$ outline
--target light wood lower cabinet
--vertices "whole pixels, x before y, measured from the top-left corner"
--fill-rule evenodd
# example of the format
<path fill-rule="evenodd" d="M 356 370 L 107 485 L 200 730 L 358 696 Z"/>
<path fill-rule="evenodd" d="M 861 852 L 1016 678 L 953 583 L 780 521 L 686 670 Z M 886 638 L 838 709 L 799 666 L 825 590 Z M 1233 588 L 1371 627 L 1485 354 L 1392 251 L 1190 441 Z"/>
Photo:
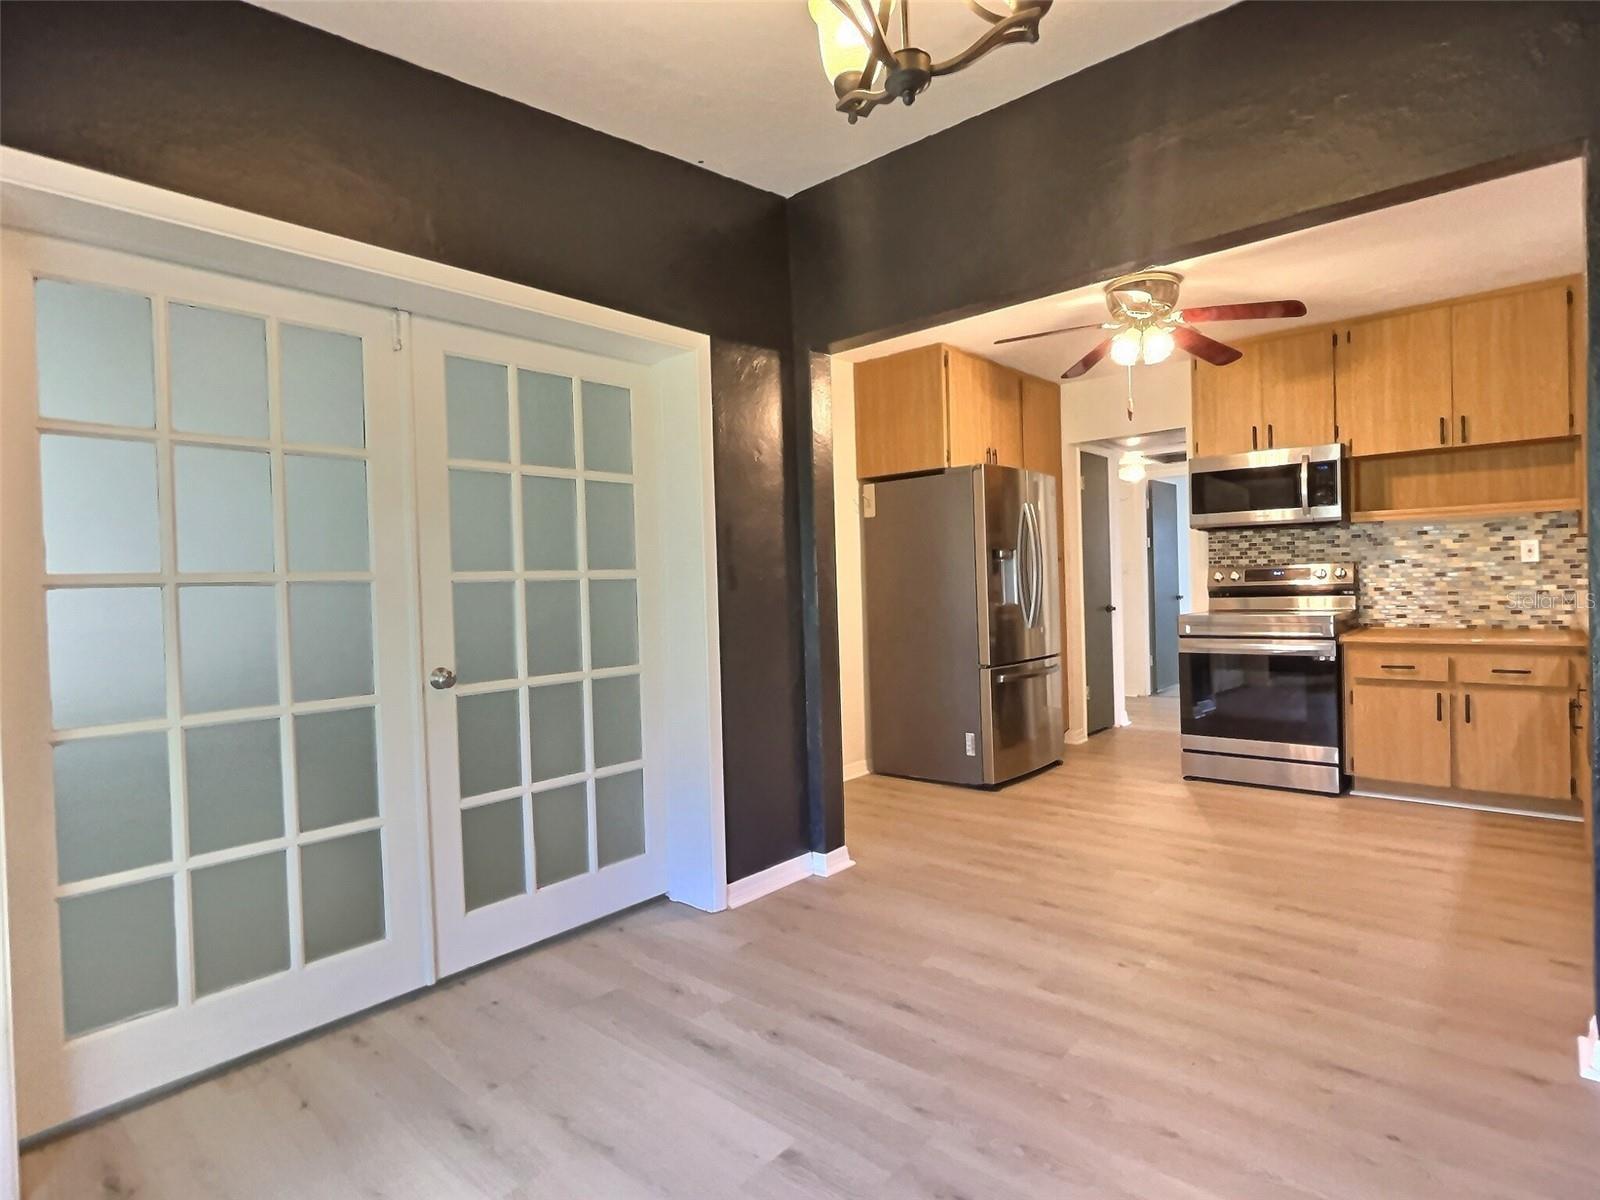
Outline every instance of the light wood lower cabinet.
<path fill-rule="evenodd" d="M 1578 732 L 1584 718 L 1577 647 L 1549 646 L 1539 649 L 1503 646 L 1481 640 L 1452 647 L 1424 637 L 1413 643 L 1398 641 L 1390 630 L 1384 641 L 1346 644 L 1346 770 L 1361 783 L 1384 789 L 1410 786 L 1429 796 L 1447 792 L 1555 803 L 1556 810 L 1575 809 L 1586 792 L 1578 783 L 1588 770 L 1586 749 Z"/>
<path fill-rule="evenodd" d="M 1392 782 L 1444 788 L 1451 786 L 1451 729 L 1449 711 L 1451 697 L 1440 687 L 1412 683 L 1362 682 L 1352 686 L 1348 714 L 1348 742 L 1351 749 L 1352 773 Z"/>
<path fill-rule="evenodd" d="M 1454 786 L 1468 790 L 1556 800 L 1572 798 L 1575 779 L 1570 747 L 1571 693 L 1553 688 L 1473 685 L 1461 688 L 1454 725 Z"/>

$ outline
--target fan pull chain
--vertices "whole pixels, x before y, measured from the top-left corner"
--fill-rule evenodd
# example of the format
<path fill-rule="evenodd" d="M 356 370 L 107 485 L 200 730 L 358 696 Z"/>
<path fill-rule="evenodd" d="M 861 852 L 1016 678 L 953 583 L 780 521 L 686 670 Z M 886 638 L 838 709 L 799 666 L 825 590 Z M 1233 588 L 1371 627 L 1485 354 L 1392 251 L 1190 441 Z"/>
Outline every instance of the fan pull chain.
<path fill-rule="evenodd" d="M 1133 368 L 1131 364 L 1127 368 L 1127 383 L 1128 387 L 1127 396 L 1127 416 L 1129 421 L 1133 422 L 1135 418 L 1134 407 L 1133 382 Z"/>

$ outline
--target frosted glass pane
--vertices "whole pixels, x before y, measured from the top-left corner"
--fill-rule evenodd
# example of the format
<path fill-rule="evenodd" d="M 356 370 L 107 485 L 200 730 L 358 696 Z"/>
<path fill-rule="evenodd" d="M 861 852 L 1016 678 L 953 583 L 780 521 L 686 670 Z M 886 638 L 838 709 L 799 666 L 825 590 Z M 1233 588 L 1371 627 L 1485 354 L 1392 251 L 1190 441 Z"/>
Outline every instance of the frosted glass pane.
<path fill-rule="evenodd" d="M 455 668 L 460 683 L 471 683 L 514 678 L 517 674 L 515 637 L 514 584 L 507 582 L 456 583 L 453 588 Z"/>
<path fill-rule="evenodd" d="M 584 470 L 627 473 L 632 471 L 630 391 L 625 388 L 587 381 L 582 384 L 584 460 Z"/>
<path fill-rule="evenodd" d="M 643 774 L 637 770 L 604 777 L 595 780 L 597 849 L 598 861 L 601 867 L 645 853 L 645 839 Z"/>
<path fill-rule="evenodd" d="M 529 713 L 532 780 L 537 781 L 578 773 L 585 769 L 585 755 L 582 683 L 575 682 L 529 689 Z"/>
<path fill-rule="evenodd" d="M 166 861 L 171 858 L 171 814 L 167 739 L 164 733 L 147 733 L 67 742 L 53 748 L 53 772 L 58 882 L 69 883 Z"/>
<path fill-rule="evenodd" d="M 160 570 L 160 553 L 156 450 L 152 443 L 44 434 L 40 444 L 46 571 L 58 574 L 130 572 L 154 572 Z"/>
<path fill-rule="evenodd" d="M 332 712 L 299 715 L 294 718 L 297 791 L 300 829 L 305 832 L 377 816 L 379 811 L 374 710 L 368 707 Z"/>
<path fill-rule="evenodd" d="M 460 790 L 463 798 L 484 794 L 518 785 L 521 781 L 521 760 L 517 692 L 509 691 L 457 697 L 457 726 Z"/>
<path fill-rule="evenodd" d="M 287 442 L 358 447 L 365 445 L 362 339 L 351 335 L 284 324 L 280 326 L 281 395 L 283 436 Z"/>
<path fill-rule="evenodd" d="M 186 586 L 178 588 L 182 687 L 182 701 L 185 712 L 204 712 L 275 704 L 279 701 L 275 591 L 271 586 Z"/>
<path fill-rule="evenodd" d="M 301 879 L 306 962 L 314 961 L 359 946 L 382 940 L 385 933 L 382 851 L 379 831 L 372 831 L 308 845 L 301 849 Z"/>
<path fill-rule="evenodd" d="M 529 570 L 572 570 L 577 568 L 576 480 L 525 475 L 522 480 L 524 567 Z"/>
<path fill-rule="evenodd" d="M 266 327 L 262 318 L 175 303 L 168 308 L 171 397 L 173 427 L 184 431 L 266 438 L 269 432 Z"/>
<path fill-rule="evenodd" d="M 635 565 L 633 500 L 633 487 L 628 484 L 588 481 L 585 485 L 588 563 L 589 569 L 632 569 Z"/>
<path fill-rule="evenodd" d="M 65 1033 L 70 1037 L 175 1005 L 177 1001 L 176 944 L 172 878 L 166 877 L 59 901 L 59 913 Z"/>
<path fill-rule="evenodd" d="M 529 661 L 528 674 L 536 676 L 582 670 L 581 619 L 578 581 L 568 581 L 530 581 L 525 583 L 528 657 Z"/>
<path fill-rule="evenodd" d="M 510 475 L 452 469 L 449 473 L 452 568 L 458 571 L 512 569 Z"/>
<path fill-rule="evenodd" d="M 282 850 L 269 854 L 197 870 L 191 875 L 195 981 L 196 995 L 202 996 L 289 969 L 286 857 Z"/>
<path fill-rule="evenodd" d="M 284 832 L 279 723 L 276 718 L 187 729 L 184 734 L 190 854 L 200 854 L 280 837 Z"/>
<path fill-rule="evenodd" d="M 182 445 L 173 448 L 177 510 L 177 554 L 179 570 L 191 572 L 270 572 L 274 567 L 272 494 L 269 455 L 261 452 Z"/>
<path fill-rule="evenodd" d="M 522 799 L 516 797 L 465 810 L 461 813 L 465 907 L 468 911 L 526 892 Z"/>
<path fill-rule="evenodd" d="M 586 785 L 579 783 L 532 795 L 536 881 L 539 888 L 588 872 L 588 828 Z"/>
<path fill-rule="evenodd" d="M 450 458 L 505 462 L 510 460 L 508 378 L 506 366 L 446 355 L 445 372 L 448 453 Z"/>
<path fill-rule="evenodd" d="M 84 285 L 41 279 L 35 283 L 35 305 L 39 411 L 44 417 L 153 429 L 155 408 L 152 308 L 148 297 Z"/>
<path fill-rule="evenodd" d="M 598 668 L 636 665 L 639 660 L 636 587 L 634 580 L 591 580 L 589 584 L 590 594 L 591 665 Z"/>
<path fill-rule="evenodd" d="M 520 425 L 521 461 L 527 465 L 566 468 L 575 467 L 572 383 L 571 378 L 519 369 L 517 378 Z"/>
<path fill-rule="evenodd" d="M 120 588 L 53 589 L 46 593 L 50 681 L 54 726 L 59 729 L 161 717 L 167 712 L 162 602 L 159 588 Z"/>
<path fill-rule="evenodd" d="M 593 684 L 595 767 L 603 767 L 639 759 L 642 755 L 641 742 L 639 686 L 638 675 L 594 679 Z"/>
<path fill-rule="evenodd" d="M 370 695 L 373 691 L 372 631 L 369 586 L 363 583 L 299 583 L 289 585 L 291 668 L 294 700 L 300 701 Z"/>
<path fill-rule="evenodd" d="M 366 465 L 363 460 L 307 456 L 291 454 L 284 457 L 289 569 L 296 571 L 362 571 L 368 567 L 368 519 Z"/>

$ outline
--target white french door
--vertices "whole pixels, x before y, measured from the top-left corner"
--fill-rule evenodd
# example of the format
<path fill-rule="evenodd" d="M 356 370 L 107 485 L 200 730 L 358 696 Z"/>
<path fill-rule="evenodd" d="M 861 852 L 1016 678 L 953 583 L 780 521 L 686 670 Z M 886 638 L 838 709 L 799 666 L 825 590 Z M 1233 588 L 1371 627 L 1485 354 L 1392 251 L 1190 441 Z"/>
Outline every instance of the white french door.
<path fill-rule="evenodd" d="M 408 408 L 388 312 L 105 251 L 7 234 L 4 259 L 3 559 L 4 777 L 20 1123 L 24 1135 L 112 1104 L 400 994 L 431 979 L 426 923 Z"/>
<path fill-rule="evenodd" d="M 417 426 L 423 663 L 430 673 L 427 708 L 435 927 L 440 974 L 452 973 L 664 892 L 664 817 L 649 753 L 652 646 L 640 618 L 655 600 L 654 539 L 637 537 L 637 515 L 651 506 L 651 482 L 639 450 L 652 417 L 647 373 L 640 367 L 490 333 L 420 319 L 412 322 L 412 364 Z"/>

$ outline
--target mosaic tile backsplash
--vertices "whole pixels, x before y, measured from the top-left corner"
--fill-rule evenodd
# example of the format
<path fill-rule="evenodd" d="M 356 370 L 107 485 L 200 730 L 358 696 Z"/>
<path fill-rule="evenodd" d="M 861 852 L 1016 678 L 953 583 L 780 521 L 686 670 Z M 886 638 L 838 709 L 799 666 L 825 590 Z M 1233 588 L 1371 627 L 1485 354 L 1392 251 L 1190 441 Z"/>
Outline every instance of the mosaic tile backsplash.
<path fill-rule="evenodd" d="M 1576 510 L 1528 515 L 1425 522 L 1273 527 L 1211 531 L 1208 542 L 1211 567 L 1350 560 L 1359 564 L 1360 614 L 1364 624 L 1416 627 L 1588 627 L 1587 544 Z M 1518 542 L 1530 536 L 1540 539 L 1541 562 L 1522 564 Z"/>

